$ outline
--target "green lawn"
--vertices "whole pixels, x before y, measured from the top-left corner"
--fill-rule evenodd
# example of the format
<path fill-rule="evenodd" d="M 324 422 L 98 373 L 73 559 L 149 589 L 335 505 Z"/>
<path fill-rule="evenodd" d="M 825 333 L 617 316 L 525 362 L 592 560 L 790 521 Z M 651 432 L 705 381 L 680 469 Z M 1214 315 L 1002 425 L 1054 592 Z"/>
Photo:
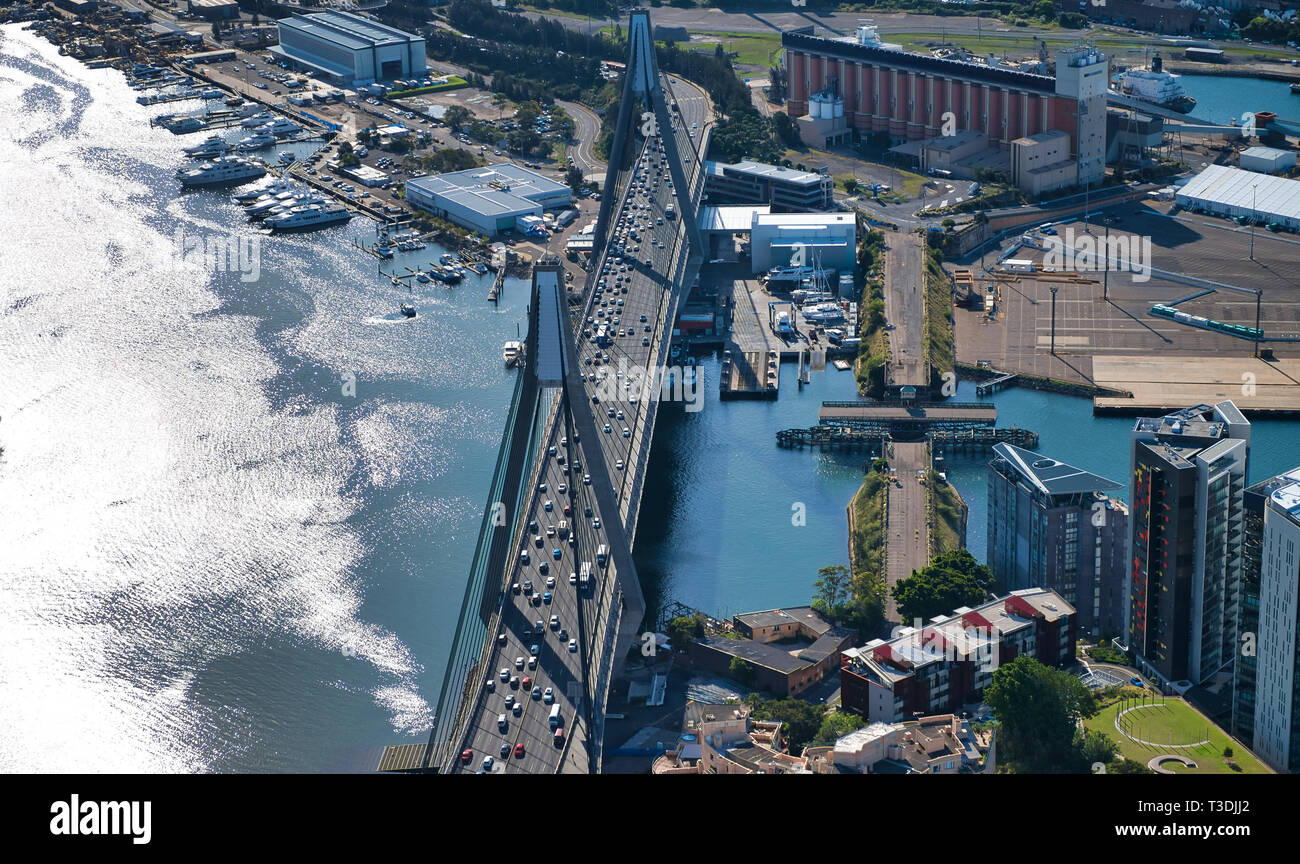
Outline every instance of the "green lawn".
<path fill-rule="evenodd" d="M 1209 744 L 1191 748 L 1155 747 L 1139 744 L 1125 736 L 1115 726 L 1115 717 L 1123 703 L 1117 702 L 1084 722 L 1088 729 L 1102 732 L 1117 742 L 1122 756 L 1144 764 L 1155 755 L 1167 753 L 1185 756 L 1197 763 L 1197 769 L 1182 769 L 1171 763 L 1166 766 L 1180 773 L 1199 774 L 1264 774 L 1272 772 L 1220 729 L 1182 700 L 1168 699 L 1162 705 L 1140 709 L 1127 715 L 1136 724 L 1141 724 L 1143 737 L 1147 740 L 1160 740 L 1171 733 L 1175 736 L 1194 736 L 1193 740 L 1200 739 L 1208 726 Z M 1223 750 L 1232 747 L 1233 757 L 1223 757 Z M 1229 763 L 1235 763 L 1241 771 L 1233 770 Z"/>

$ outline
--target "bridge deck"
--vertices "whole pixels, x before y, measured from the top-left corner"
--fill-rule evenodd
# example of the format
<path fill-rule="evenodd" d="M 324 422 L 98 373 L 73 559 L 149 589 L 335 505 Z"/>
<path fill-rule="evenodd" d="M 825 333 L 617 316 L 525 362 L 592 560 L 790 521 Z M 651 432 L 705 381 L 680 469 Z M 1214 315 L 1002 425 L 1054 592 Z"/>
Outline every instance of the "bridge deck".
<path fill-rule="evenodd" d="M 995 424 L 997 419 L 996 407 L 992 405 L 908 405 L 900 403 L 864 403 L 847 405 L 841 404 L 823 405 L 819 410 L 819 423 L 832 425 L 837 421 L 867 421 L 941 424 L 953 422 Z"/>

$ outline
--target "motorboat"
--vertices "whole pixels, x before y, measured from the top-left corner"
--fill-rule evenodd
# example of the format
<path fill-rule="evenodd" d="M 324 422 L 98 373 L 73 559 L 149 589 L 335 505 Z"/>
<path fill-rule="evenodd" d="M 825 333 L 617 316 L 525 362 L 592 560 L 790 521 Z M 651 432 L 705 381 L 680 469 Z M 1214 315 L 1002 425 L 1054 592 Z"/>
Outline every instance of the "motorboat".
<path fill-rule="evenodd" d="M 514 366 L 522 360 L 524 352 L 524 344 L 520 341 L 512 340 L 506 342 L 503 347 L 503 360 L 507 366 Z"/>
<path fill-rule="evenodd" d="M 283 151 L 278 154 L 279 162 L 284 165 L 289 165 L 296 161 L 296 156 L 290 151 Z"/>
<path fill-rule="evenodd" d="M 242 120 L 240 125 L 246 128 L 255 128 L 266 124 L 275 122 L 276 116 L 268 112 L 264 111 L 250 116 Z"/>
<path fill-rule="evenodd" d="M 326 206 L 318 205 L 308 205 L 301 207 L 296 207 L 289 211 L 267 218 L 263 224 L 274 231 L 309 231 L 348 221 L 352 217 L 352 213 L 341 205 Z"/>
<path fill-rule="evenodd" d="M 213 135 L 199 144 L 184 149 L 183 153 L 192 158 L 209 158 L 222 155 L 232 150 L 232 145 L 219 135 Z"/>
<path fill-rule="evenodd" d="M 235 146 L 236 149 L 244 152 L 262 149 L 273 146 L 277 143 L 275 137 L 265 132 L 259 132 L 255 134 L 240 140 Z"/>
<path fill-rule="evenodd" d="M 400 308 L 403 315 L 408 318 L 412 318 L 416 317 L 417 312 L 415 307 L 408 303 L 402 303 Z"/>
<path fill-rule="evenodd" d="M 238 157 L 222 157 L 202 164 L 196 168 L 178 170 L 176 176 L 184 186 L 205 186 L 243 183 L 266 175 L 266 169 L 261 165 L 252 161 Z"/>
<path fill-rule="evenodd" d="M 232 201 L 239 204 L 250 204 L 264 197 L 269 197 L 298 188 L 298 184 L 285 178 L 277 178 L 266 186 L 247 192 L 239 193 L 232 196 Z"/>

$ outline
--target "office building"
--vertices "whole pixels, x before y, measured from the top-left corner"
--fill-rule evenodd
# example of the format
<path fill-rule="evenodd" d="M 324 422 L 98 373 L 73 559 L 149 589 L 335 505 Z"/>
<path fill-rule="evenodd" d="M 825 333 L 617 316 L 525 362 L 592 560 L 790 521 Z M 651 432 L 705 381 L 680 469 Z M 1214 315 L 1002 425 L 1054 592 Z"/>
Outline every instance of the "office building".
<path fill-rule="evenodd" d="M 1245 493 L 1243 568 L 1234 686 L 1232 732 L 1269 766 L 1280 772 L 1293 773 L 1300 769 L 1300 691 L 1297 687 L 1300 659 L 1296 652 L 1300 620 L 1300 467 L 1249 487 Z"/>
<path fill-rule="evenodd" d="M 809 172 L 745 160 L 733 164 L 706 162 L 705 198 L 710 204 L 723 205 L 767 204 L 774 210 L 801 212 L 812 210 L 827 210 L 833 207 L 833 179 L 830 175 Z"/>
<path fill-rule="evenodd" d="M 1011 589 L 1046 588 L 1055 592 L 1077 610 L 1079 631 L 1097 638 L 1123 634 L 1127 563 L 1128 510 L 1124 503 L 1107 495 L 1123 485 L 1003 442 L 994 446 L 994 456 L 988 467 L 987 563 L 1000 583 Z"/>
<path fill-rule="evenodd" d="M 337 11 L 325 11 L 304 15 L 293 15 L 278 22 L 279 44 L 269 50 L 294 67 L 350 87 L 374 82 L 421 76 L 427 72 L 424 37 L 396 29 L 354 14 Z"/>
<path fill-rule="evenodd" d="M 1230 400 L 1212 406 L 1200 405 L 1158 418 L 1139 418 L 1132 433 L 1131 452 L 1130 541 L 1131 569 L 1127 615 L 1129 644 L 1144 672 L 1181 689 L 1205 681 L 1233 661 L 1242 570 L 1243 497 L 1249 452 L 1250 424 Z"/>
<path fill-rule="evenodd" d="M 951 713 L 980 700 L 998 666 L 1027 655 L 1053 667 L 1074 662 L 1076 639 L 1076 614 L 1074 608 L 1054 592 L 1041 587 L 1016 591 L 975 608 L 958 608 L 951 616 L 939 616 L 920 626 L 899 627 L 890 640 L 873 640 L 862 647 L 844 650 L 841 655 L 841 704 L 872 722 L 896 723 L 920 714 Z"/>

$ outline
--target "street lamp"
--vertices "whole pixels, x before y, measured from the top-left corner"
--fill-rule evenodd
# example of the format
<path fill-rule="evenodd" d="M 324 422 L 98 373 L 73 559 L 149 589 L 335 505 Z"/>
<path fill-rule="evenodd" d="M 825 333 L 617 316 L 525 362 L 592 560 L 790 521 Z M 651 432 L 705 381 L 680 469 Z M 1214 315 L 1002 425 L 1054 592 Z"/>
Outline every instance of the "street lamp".
<path fill-rule="evenodd" d="M 1059 287 L 1054 284 L 1049 286 L 1052 298 L 1051 313 L 1051 347 L 1050 352 L 1052 356 L 1055 356 L 1055 345 L 1056 325 L 1055 321 L 1056 303 L 1056 298 Z"/>
<path fill-rule="evenodd" d="M 1250 260 L 1254 261 L 1253 249 L 1254 249 L 1256 211 L 1256 192 L 1257 184 L 1252 184 L 1252 212 L 1250 218 L 1251 225 L 1250 256 Z"/>

